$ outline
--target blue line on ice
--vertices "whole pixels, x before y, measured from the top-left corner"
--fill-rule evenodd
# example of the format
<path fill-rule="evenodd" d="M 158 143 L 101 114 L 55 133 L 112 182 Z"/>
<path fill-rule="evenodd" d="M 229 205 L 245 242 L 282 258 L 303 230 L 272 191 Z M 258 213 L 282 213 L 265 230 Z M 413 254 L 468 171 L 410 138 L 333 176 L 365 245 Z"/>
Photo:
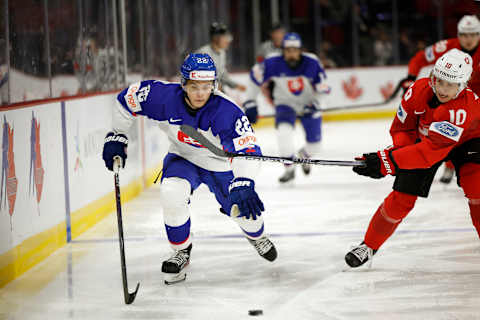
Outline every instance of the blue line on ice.
<path fill-rule="evenodd" d="M 268 233 L 269 236 L 273 238 L 305 237 L 331 236 L 354 235 L 363 235 L 365 231 L 342 231 L 320 232 L 285 233 Z M 395 234 L 429 233 L 457 233 L 472 232 L 474 231 L 473 227 L 469 228 L 455 228 L 433 229 L 403 230 L 397 230 Z M 239 238 L 243 238 L 245 237 L 242 233 L 235 234 L 213 235 L 205 236 L 192 234 L 196 240 L 222 239 Z M 71 243 L 96 243 L 118 241 L 118 238 L 105 238 L 103 239 L 94 239 L 72 240 Z M 125 241 L 138 241 L 138 242 L 150 240 L 166 239 L 166 237 L 152 236 L 142 236 L 138 237 L 131 237 L 125 238 Z"/>

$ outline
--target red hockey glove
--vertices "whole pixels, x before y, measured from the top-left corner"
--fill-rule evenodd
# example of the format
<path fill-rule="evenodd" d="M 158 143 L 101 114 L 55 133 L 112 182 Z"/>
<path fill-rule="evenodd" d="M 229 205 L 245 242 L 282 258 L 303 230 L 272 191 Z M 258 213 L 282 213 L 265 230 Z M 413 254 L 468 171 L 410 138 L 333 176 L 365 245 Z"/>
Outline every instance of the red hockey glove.
<path fill-rule="evenodd" d="M 367 176 L 376 179 L 382 178 L 387 175 L 396 175 L 397 167 L 391 154 L 393 150 L 392 148 L 388 148 L 374 153 L 363 154 L 363 156 L 355 159 L 365 161 L 365 164 L 361 166 L 357 166 L 353 167 L 353 171 L 360 175 Z"/>

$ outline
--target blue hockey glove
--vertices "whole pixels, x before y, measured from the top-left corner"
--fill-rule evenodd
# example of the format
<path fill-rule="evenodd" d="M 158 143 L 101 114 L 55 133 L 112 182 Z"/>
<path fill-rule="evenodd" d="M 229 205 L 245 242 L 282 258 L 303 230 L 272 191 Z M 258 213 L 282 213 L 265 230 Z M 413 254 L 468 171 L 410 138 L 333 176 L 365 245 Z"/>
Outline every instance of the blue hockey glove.
<path fill-rule="evenodd" d="M 264 211 L 264 206 L 258 195 L 254 189 L 255 184 L 254 181 L 248 178 L 235 178 L 231 183 L 229 187 L 229 198 L 232 204 L 238 206 L 240 213 L 237 217 L 244 217 L 248 219 L 252 217 L 255 221 L 257 216 L 260 216 L 262 211 Z"/>
<path fill-rule="evenodd" d="M 245 113 L 249 121 L 249 122 L 253 124 L 257 122 L 258 118 L 258 110 L 257 106 L 256 101 L 252 100 L 247 100 L 249 101 L 244 102 L 243 106 L 245 110 Z"/>
<path fill-rule="evenodd" d="M 128 144 L 128 138 L 123 134 L 117 134 L 113 132 L 109 132 L 106 136 L 104 141 L 104 145 L 102 157 L 108 170 L 113 171 L 114 157 L 119 156 L 122 160 L 122 166 L 124 169 L 127 156 L 126 152 Z"/>

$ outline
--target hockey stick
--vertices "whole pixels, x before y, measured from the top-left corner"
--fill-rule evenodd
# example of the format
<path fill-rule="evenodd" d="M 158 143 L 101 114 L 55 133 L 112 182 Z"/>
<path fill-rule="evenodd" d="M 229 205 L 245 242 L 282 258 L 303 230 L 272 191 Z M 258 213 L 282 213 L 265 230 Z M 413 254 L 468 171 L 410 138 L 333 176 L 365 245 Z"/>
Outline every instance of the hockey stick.
<path fill-rule="evenodd" d="M 337 106 L 329 108 L 322 109 L 318 109 L 315 111 L 319 111 L 323 113 L 328 112 L 326 113 L 331 112 L 345 110 L 361 108 L 375 107 L 384 105 L 390 102 L 394 97 L 391 96 L 386 100 L 382 102 L 373 103 L 369 103 L 356 105 L 351 105 Z M 259 115 L 259 118 L 263 119 L 268 118 L 274 118 L 276 114 L 272 114 L 270 115 Z M 298 119 L 302 116 L 297 116 Z"/>
<path fill-rule="evenodd" d="M 116 156 L 114 159 L 114 176 L 115 192 L 117 215 L 119 238 L 120 252 L 122 273 L 123 287 L 125 304 L 130 304 L 134 301 L 139 288 L 140 283 L 137 283 L 136 289 L 133 293 L 129 293 L 128 289 L 127 276 L 126 264 L 125 259 L 124 240 L 123 227 L 121 207 L 120 188 L 119 175 L 119 171 L 122 161 L 120 157 Z"/>
<path fill-rule="evenodd" d="M 396 96 L 402 87 L 401 84 L 403 82 L 399 82 L 396 87 L 392 94 L 384 101 L 375 103 L 370 103 L 354 105 L 349 105 L 337 106 L 329 108 L 323 109 L 319 109 L 316 111 L 327 112 L 331 112 L 345 110 L 361 108 L 375 107 L 384 105 L 392 101 Z M 274 115 L 266 115 L 262 116 L 259 116 L 259 118 L 272 118 L 276 116 Z"/>
<path fill-rule="evenodd" d="M 384 102 L 387 103 L 394 99 L 402 87 L 402 81 L 400 81 L 397 85 L 395 89 L 388 99 Z"/>
<path fill-rule="evenodd" d="M 182 131 L 192 138 L 196 140 L 214 154 L 220 157 L 235 158 L 242 158 L 248 160 L 269 161 L 274 162 L 278 162 L 286 164 L 304 164 L 321 165 L 344 166 L 359 166 L 364 165 L 364 161 L 349 161 L 329 160 L 294 158 L 270 156 L 258 155 L 238 154 L 225 151 L 216 146 L 198 131 L 189 125 L 183 124 L 181 126 L 181 131 Z"/>

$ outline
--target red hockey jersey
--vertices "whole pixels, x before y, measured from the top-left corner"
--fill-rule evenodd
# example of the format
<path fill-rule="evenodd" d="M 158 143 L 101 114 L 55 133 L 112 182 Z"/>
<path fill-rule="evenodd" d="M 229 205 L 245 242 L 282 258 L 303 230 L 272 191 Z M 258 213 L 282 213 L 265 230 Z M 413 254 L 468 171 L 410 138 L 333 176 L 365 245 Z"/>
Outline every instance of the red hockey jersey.
<path fill-rule="evenodd" d="M 408 169 L 427 168 L 444 159 L 453 148 L 471 139 L 480 137 L 480 98 L 468 88 L 462 91 L 457 98 L 433 108 L 428 105 L 434 94 L 427 77 L 416 81 L 407 91 L 403 97 L 396 116 L 393 121 L 390 131 L 395 149 L 392 153 L 395 162 L 400 169 Z M 419 138 L 420 142 L 415 143 Z"/>
<path fill-rule="evenodd" d="M 410 61 L 408 65 L 408 75 L 418 76 L 418 74 L 423 67 L 434 64 L 443 54 L 452 49 L 455 48 L 462 50 L 458 38 L 450 38 L 452 39 L 442 40 L 428 47 L 424 50 L 419 51 Z M 469 84 L 470 88 L 475 92 L 480 95 L 480 49 L 477 49 L 473 55 L 473 72 Z"/>

